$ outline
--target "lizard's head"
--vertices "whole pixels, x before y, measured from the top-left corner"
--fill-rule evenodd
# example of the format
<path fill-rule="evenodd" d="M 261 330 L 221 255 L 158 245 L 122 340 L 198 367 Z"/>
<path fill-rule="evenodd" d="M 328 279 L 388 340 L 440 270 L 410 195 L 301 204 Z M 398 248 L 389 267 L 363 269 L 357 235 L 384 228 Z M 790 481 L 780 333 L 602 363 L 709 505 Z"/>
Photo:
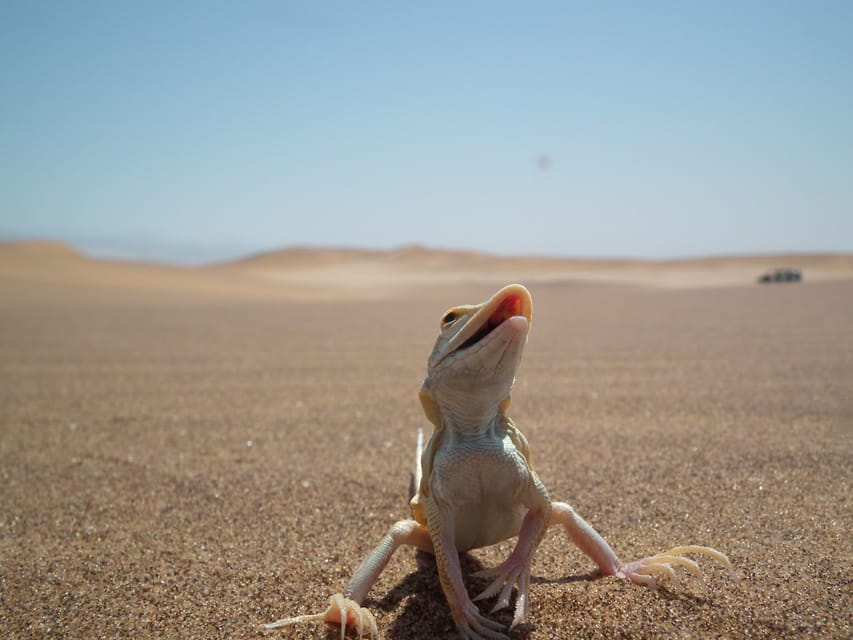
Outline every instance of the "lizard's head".
<path fill-rule="evenodd" d="M 457 423 L 475 422 L 505 406 L 508 401 L 527 338 L 532 318 L 532 300 L 529 291 L 523 285 L 513 284 L 503 288 L 482 304 L 458 306 L 447 310 L 441 319 L 441 330 L 428 361 L 428 375 L 424 382 L 420 395 L 427 417 L 437 426 L 441 426 L 442 414 L 450 413 Z"/>

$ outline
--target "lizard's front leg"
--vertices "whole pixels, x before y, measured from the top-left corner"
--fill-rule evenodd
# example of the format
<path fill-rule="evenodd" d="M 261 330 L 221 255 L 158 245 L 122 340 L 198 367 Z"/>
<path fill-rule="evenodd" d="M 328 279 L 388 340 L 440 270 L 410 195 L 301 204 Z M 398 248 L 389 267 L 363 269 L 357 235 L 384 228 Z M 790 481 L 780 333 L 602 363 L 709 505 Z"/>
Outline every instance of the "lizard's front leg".
<path fill-rule="evenodd" d="M 356 629 L 361 639 L 366 631 L 371 638 L 378 638 L 379 634 L 374 617 L 369 610 L 361 606 L 368 592 L 398 547 L 402 545 L 410 545 L 433 553 L 432 541 L 425 527 L 413 520 L 404 520 L 395 523 L 374 549 L 367 555 L 353 575 L 343 592 L 331 596 L 329 606 L 324 612 L 282 619 L 263 626 L 264 631 L 303 622 L 321 621 L 341 625 L 341 639 L 345 637 L 346 626 L 350 626 Z"/>
<path fill-rule="evenodd" d="M 715 559 L 727 568 L 734 579 L 737 577 L 727 556 L 713 548 L 701 546 L 679 546 L 662 553 L 627 564 L 621 562 L 607 542 L 582 518 L 566 503 L 552 502 L 551 524 L 561 524 L 574 544 L 597 564 L 603 575 L 611 575 L 653 588 L 657 588 L 657 578 L 667 576 L 677 588 L 680 583 L 673 565 L 684 567 L 702 580 L 702 571 L 698 564 L 683 555 L 690 553 L 704 555 Z"/>
<path fill-rule="evenodd" d="M 455 541 L 455 519 L 451 509 L 443 508 L 437 504 L 435 498 L 431 497 L 427 509 L 428 528 L 432 538 L 440 581 L 451 611 L 452 616 L 462 637 L 468 640 L 480 640 L 487 638 L 498 640 L 509 640 L 508 636 L 500 632 L 502 625 L 481 615 L 479 611 L 468 595 L 463 582 L 458 550 Z"/>
<path fill-rule="evenodd" d="M 493 613 L 508 606 L 512 588 L 516 583 L 519 589 L 511 629 L 525 621 L 529 613 L 529 598 L 528 594 L 530 569 L 534 554 L 544 536 L 551 519 L 551 503 L 546 489 L 539 479 L 533 474 L 528 492 L 524 502 L 529 509 L 522 523 L 515 548 L 508 558 L 500 565 L 492 569 L 486 569 L 473 574 L 478 577 L 494 578 L 493 582 L 473 600 L 487 599 L 500 592 L 498 599 L 491 611 Z"/>

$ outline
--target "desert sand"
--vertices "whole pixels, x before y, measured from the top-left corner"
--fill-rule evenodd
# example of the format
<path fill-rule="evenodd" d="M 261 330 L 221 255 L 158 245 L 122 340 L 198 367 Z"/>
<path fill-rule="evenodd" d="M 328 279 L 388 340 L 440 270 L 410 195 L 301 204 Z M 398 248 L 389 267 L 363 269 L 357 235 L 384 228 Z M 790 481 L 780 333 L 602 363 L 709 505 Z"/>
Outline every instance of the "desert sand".
<path fill-rule="evenodd" d="M 656 592 L 593 574 L 593 565 L 556 529 L 546 537 L 534 562 L 529 623 L 511 633 L 513 638 L 849 638 L 853 633 L 853 502 L 853 258 L 849 256 L 774 256 L 656 262 L 512 258 L 411 248 L 393 252 L 293 250 L 195 269 L 90 259 L 58 243 L 0 244 L 0 638 L 256 638 L 264 621 L 321 610 L 393 522 L 406 516 L 416 430 L 427 425 L 416 398 L 440 315 L 447 306 L 483 300 L 502 284 L 521 280 L 534 295 L 534 323 L 510 411 L 530 440 L 534 464 L 554 498 L 568 501 L 597 528 L 626 562 L 683 543 L 712 545 L 730 555 L 740 580 L 706 561 L 707 588 L 685 575 L 681 593 L 667 587 Z M 452 638 L 455 633 L 431 557 L 401 548 L 367 598 L 385 639 Z M 779 265 L 803 268 L 802 284 L 755 285 L 759 273 Z M 501 562 L 512 546 L 508 543 L 464 556 L 466 573 Z M 336 638 L 321 624 L 270 632 L 273 638 Z M 467 578 L 472 594 L 484 586 L 483 580 Z M 494 615 L 509 623 L 511 611 Z"/>

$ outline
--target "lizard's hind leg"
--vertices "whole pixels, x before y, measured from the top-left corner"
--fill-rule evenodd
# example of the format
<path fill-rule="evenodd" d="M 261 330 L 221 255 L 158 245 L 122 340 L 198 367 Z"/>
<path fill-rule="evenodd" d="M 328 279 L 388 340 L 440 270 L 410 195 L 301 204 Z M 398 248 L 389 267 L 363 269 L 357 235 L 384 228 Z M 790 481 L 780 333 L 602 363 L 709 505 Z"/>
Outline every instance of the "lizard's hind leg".
<path fill-rule="evenodd" d="M 703 574 L 697 562 L 683 556 L 690 553 L 704 555 L 715 560 L 724 566 L 736 580 L 736 574 L 727 556 L 713 548 L 695 545 L 675 547 L 667 551 L 629 563 L 622 563 L 607 542 L 582 518 L 566 503 L 552 502 L 551 523 L 562 525 L 572 541 L 597 564 L 603 575 L 613 575 L 656 590 L 658 578 L 668 577 L 677 590 L 681 585 L 674 567 L 681 566 L 703 581 Z"/>
<path fill-rule="evenodd" d="M 374 617 L 371 612 L 361 605 L 370 589 L 398 547 L 402 545 L 410 545 L 429 552 L 433 552 L 432 542 L 426 528 L 413 520 L 403 520 L 394 524 L 376 547 L 367 555 L 353 575 L 349 583 L 342 593 L 334 594 L 330 599 L 330 606 L 322 613 L 287 618 L 262 626 L 266 630 L 306 622 L 321 621 L 341 625 L 341 638 L 344 638 L 346 626 L 351 626 L 357 630 L 361 639 L 366 629 L 371 639 L 379 638 Z"/>

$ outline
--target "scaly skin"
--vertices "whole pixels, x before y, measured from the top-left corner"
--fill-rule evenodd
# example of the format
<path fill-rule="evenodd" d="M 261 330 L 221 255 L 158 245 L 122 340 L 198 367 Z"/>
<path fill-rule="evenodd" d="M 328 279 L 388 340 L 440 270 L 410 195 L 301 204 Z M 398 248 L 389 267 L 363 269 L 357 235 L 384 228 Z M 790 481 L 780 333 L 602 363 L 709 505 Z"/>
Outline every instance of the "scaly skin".
<path fill-rule="evenodd" d="M 624 565 L 603 538 L 565 503 L 550 501 L 547 490 L 531 466 L 528 442 L 506 413 L 510 403 L 510 395 L 532 320 L 532 301 L 528 290 L 520 285 L 507 285 L 482 304 L 453 307 L 442 316 L 440 333 L 428 361 L 428 373 L 419 395 L 426 415 L 435 429 L 423 452 L 419 435 L 416 495 L 411 500 L 413 518 L 396 523 L 357 569 L 344 591 L 331 597 L 329 609 L 319 614 L 284 619 L 264 626 L 266 630 L 307 621 L 323 621 L 340 625 L 342 639 L 348 625 L 361 636 L 380 637 L 372 614 L 360 604 L 398 546 L 408 544 L 435 554 L 440 581 L 461 638 L 508 640 L 502 625 L 482 615 L 464 588 L 458 553 L 518 536 L 514 550 L 503 564 L 476 574 L 494 580 L 474 601 L 498 596 L 492 612 L 508 607 L 513 586 L 518 587 L 512 628 L 526 620 L 529 610 L 529 576 L 532 559 L 549 525 L 561 524 L 573 542 L 597 564 L 601 573 L 657 589 L 657 578 L 666 577 L 678 588 L 679 581 L 673 565 L 683 567 L 701 579 L 699 564 L 683 556 L 690 552 L 712 557 L 733 572 L 729 558 L 712 548 L 686 545 Z"/>

